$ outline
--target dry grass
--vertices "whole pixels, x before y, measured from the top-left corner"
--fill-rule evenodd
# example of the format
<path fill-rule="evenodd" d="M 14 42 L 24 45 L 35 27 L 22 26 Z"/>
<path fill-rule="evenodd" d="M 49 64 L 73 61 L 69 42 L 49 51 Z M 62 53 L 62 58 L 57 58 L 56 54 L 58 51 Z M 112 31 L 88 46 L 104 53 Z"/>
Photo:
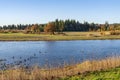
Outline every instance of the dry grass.
<path fill-rule="evenodd" d="M 89 72 L 100 71 L 107 70 L 113 68 L 119 67 L 120 65 L 120 57 L 112 57 L 108 58 L 101 60 L 86 61 L 75 65 L 66 66 L 62 67 L 54 68 L 55 69 L 50 68 L 44 69 L 41 68 L 36 66 L 36 67 L 29 69 L 24 69 L 24 68 L 12 70 L 13 69 L 8 70 L 0 71 L 0 80 L 57 80 L 61 78 L 68 77 L 76 75 L 85 74 Z"/>
<path fill-rule="evenodd" d="M 99 32 L 63 32 L 65 33 L 60 35 L 60 34 L 53 35 L 43 34 L 44 33 L 38 34 L 31 34 L 17 33 L 0 33 L 0 41 L 53 41 L 56 40 L 54 41 L 59 40 L 98 40 L 113 39 L 120 39 L 120 35 L 110 35 L 110 32 L 101 32 L 103 33 Z"/>

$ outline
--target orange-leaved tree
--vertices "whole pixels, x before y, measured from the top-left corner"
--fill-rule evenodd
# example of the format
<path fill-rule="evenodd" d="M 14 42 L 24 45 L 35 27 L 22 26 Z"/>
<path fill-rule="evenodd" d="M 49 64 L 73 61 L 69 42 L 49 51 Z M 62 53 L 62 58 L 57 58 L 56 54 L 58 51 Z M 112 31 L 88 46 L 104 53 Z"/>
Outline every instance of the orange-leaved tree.
<path fill-rule="evenodd" d="M 54 35 L 55 29 L 55 23 L 53 22 L 49 22 L 51 23 L 48 23 L 44 29 L 44 32 L 49 33 L 53 35 Z"/>

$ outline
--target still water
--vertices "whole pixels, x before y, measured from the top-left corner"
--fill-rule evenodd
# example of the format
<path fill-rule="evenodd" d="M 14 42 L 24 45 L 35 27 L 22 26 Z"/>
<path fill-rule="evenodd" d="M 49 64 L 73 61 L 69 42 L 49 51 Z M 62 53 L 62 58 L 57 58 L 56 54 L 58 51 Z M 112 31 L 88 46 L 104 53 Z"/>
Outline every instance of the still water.
<path fill-rule="evenodd" d="M 61 63 L 61 64 L 66 62 L 67 63 L 76 62 L 80 62 L 85 60 L 100 59 L 111 56 L 119 56 L 120 54 L 120 40 L 79 40 L 77 41 L 27 41 L 13 42 L 0 42 L 0 60 L 4 60 L 4 62 L 9 64 L 14 63 L 18 61 L 20 61 L 24 62 L 25 65 L 43 65 L 47 63 L 54 64 L 54 65 L 56 64 L 57 65 Z"/>

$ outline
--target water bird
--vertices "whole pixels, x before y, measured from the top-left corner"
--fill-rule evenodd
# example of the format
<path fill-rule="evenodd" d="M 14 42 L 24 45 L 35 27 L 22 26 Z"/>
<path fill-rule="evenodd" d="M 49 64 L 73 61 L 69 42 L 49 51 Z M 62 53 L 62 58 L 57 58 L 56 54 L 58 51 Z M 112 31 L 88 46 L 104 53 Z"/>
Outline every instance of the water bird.
<path fill-rule="evenodd" d="M 22 59 L 22 57 L 19 58 Z"/>
<path fill-rule="evenodd" d="M 27 58 L 28 62 L 30 59 L 31 58 Z"/>
<path fill-rule="evenodd" d="M 14 57 L 13 55 L 12 59 L 16 58 Z"/>
<path fill-rule="evenodd" d="M 34 55 L 35 56 L 36 56 L 35 52 Z"/>
<path fill-rule="evenodd" d="M 26 62 L 26 59 L 24 59 L 24 62 Z"/>
<path fill-rule="evenodd" d="M 38 52 L 41 53 L 41 51 Z"/>
<path fill-rule="evenodd" d="M 6 59 L 0 59 L 0 62 L 7 61 Z"/>

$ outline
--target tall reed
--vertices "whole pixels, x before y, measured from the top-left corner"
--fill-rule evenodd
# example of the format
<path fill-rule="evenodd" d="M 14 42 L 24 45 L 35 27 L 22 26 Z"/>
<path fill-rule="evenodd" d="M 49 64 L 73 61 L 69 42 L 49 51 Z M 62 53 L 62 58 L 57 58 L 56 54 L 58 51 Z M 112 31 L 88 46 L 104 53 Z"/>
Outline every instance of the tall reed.
<path fill-rule="evenodd" d="M 64 65 L 64 67 L 59 67 L 59 66 L 56 68 L 49 68 L 47 69 L 41 68 L 37 66 L 36 66 L 33 68 L 28 69 L 22 68 L 16 69 L 12 70 L 14 69 L 2 70 L 0 72 L 0 80 L 57 80 L 61 78 L 66 77 L 77 75 L 78 75 L 94 71 L 98 71 L 105 70 L 112 68 L 120 67 L 120 56 L 115 56 L 117 57 L 111 57 L 104 59 L 98 60 L 94 60 L 90 61 L 88 60 L 78 64 L 73 64 L 68 66 Z"/>

